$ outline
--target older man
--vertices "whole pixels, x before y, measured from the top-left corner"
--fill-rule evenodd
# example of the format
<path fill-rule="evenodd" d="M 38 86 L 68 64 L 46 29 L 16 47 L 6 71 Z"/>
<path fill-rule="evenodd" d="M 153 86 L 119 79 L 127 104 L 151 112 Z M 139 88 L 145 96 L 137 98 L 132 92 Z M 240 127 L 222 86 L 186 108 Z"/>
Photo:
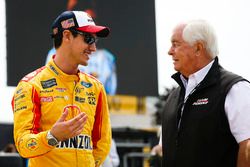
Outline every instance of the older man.
<path fill-rule="evenodd" d="M 212 27 L 205 20 L 195 20 L 187 23 L 177 25 L 173 32 L 171 40 L 172 44 L 169 51 L 169 55 L 173 58 L 174 69 L 178 72 L 171 77 L 179 84 L 179 87 L 171 94 L 167 100 L 163 116 L 162 140 L 163 152 L 163 167 L 223 167 L 250 167 L 250 85 L 247 80 L 222 68 L 218 62 L 218 49 L 216 36 Z"/>

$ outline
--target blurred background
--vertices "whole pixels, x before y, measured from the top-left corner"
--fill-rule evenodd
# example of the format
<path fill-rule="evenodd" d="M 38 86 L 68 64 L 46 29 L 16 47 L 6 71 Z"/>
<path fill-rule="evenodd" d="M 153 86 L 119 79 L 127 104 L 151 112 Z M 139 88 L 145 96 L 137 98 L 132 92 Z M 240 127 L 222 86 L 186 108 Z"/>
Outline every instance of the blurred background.
<path fill-rule="evenodd" d="M 161 121 L 162 108 L 167 95 L 175 85 L 171 77 L 174 71 L 171 59 L 167 54 L 170 44 L 171 31 L 178 22 L 194 19 L 206 19 L 213 25 L 217 33 L 220 51 L 219 55 L 220 63 L 227 69 L 250 79 L 249 55 L 248 50 L 249 46 L 250 28 L 249 8 L 250 4 L 247 0 L 191 0 L 187 1 L 177 0 L 129 0 L 125 1 L 109 0 L 46 0 L 40 1 L 24 0 L 0 0 L 0 82 L 0 105 L 1 109 L 0 124 L 0 150 L 3 150 L 6 145 L 13 142 L 12 135 L 12 119 L 11 100 L 14 89 L 20 79 L 26 74 L 45 64 L 48 52 L 53 46 L 50 36 L 52 23 L 56 16 L 66 10 L 81 10 L 89 12 L 97 24 L 109 26 L 111 30 L 110 36 L 106 39 L 100 39 L 97 45 L 98 49 L 107 49 L 113 56 L 115 61 L 116 89 L 115 94 L 108 95 L 108 99 L 111 113 L 111 120 L 113 131 L 113 136 L 117 145 L 117 149 L 120 159 L 120 166 L 145 166 L 154 166 L 150 163 L 151 153 L 151 148 L 158 143 L 158 137 Z"/>

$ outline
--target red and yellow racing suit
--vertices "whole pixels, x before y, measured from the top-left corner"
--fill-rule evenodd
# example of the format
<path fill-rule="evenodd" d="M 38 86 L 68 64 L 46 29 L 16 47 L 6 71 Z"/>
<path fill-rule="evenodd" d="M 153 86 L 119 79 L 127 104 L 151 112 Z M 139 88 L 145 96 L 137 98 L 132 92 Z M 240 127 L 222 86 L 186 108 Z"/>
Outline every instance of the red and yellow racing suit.
<path fill-rule="evenodd" d="M 109 152 L 111 144 L 111 130 L 108 106 L 106 95 L 103 85 L 96 79 L 87 74 L 79 72 L 78 75 L 68 75 L 64 73 L 54 64 L 53 59 L 45 66 L 25 76 L 19 83 L 14 94 L 12 102 L 12 106 L 14 114 L 14 138 L 17 149 L 21 156 L 29 158 L 29 167 L 92 167 L 99 166 L 105 159 Z M 48 144 L 46 136 L 48 131 L 65 110 L 70 110 L 67 119 L 71 119 L 80 112 L 85 112 L 88 117 L 87 121 L 81 134 L 68 140 L 59 142 L 59 145 L 53 147 Z"/>

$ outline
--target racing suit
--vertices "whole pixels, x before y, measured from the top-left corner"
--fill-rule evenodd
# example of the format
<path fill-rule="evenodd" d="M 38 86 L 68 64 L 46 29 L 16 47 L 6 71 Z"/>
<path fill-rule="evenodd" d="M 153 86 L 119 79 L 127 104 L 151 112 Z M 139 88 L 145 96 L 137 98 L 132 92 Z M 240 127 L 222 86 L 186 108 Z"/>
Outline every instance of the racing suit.
<path fill-rule="evenodd" d="M 103 85 L 95 78 L 87 74 L 80 72 L 76 75 L 68 75 L 64 73 L 54 64 L 52 59 L 45 66 L 25 76 L 19 83 L 15 91 L 12 102 L 12 106 L 14 114 L 14 138 L 17 149 L 20 155 L 26 158 L 30 158 L 29 163 L 29 167 L 81 167 L 89 167 L 100 166 L 110 151 L 111 141 L 111 130 L 108 106 L 105 91 Z M 47 133 L 65 110 L 69 110 L 67 120 L 72 118 L 80 112 L 85 112 L 88 117 L 87 121 L 81 134 L 68 140 L 62 141 L 56 146 L 50 146 L 46 138 Z"/>

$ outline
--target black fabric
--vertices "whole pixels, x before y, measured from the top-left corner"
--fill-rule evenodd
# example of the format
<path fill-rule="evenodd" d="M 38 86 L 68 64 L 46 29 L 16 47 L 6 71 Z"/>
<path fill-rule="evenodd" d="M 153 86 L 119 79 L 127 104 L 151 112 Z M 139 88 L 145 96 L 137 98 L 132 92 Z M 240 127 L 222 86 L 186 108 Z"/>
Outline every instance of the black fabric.
<path fill-rule="evenodd" d="M 236 167 L 237 160 L 238 144 L 231 133 L 226 115 L 224 109 L 225 98 L 228 92 L 234 84 L 245 79 L 239 76 L 225 70 L 218 64 L 218 58 L 214 58 L 216 59 L 208 73 L 197 88 L 196 91 L 191 94 L 185 103 L 179 129 L 177 127 L 178 118 L 177 114 L 180 108 L 185 90 L 180 79 L 180 73 L 176 73 L 173 77 L 180 86 L 171 94 L 167 100 L 163 114 L 162 132 L 163 134 L 163 167 L 223 167 L 221 166 L 230 167 Z"/>
<path fill-rule="evenodd" d="M 22 167 L 24 166 L 23 162 L 23 158 L 21 157 L 17 154 L 10 154 L 2 153 L 4 154 L 0 154 L 0 166 L 3 167 Z"/>

